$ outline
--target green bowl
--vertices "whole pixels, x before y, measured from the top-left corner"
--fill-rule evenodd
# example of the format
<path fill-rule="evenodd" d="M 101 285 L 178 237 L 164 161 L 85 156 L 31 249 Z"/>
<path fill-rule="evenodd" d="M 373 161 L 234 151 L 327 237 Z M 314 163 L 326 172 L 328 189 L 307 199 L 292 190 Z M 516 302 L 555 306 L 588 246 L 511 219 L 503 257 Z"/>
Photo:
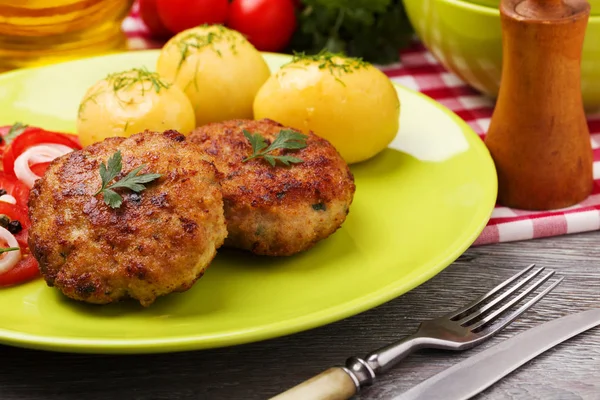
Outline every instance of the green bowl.
<path fill-rule="evenodd" d="M 499 89 L 502 65 L 502 36 L 499 11 L 495 8 L 476 5 L 465 1 L 455 0 L 403 0 L 409 20 L 423 43 L 445 68 L 453 72 L 470 85 L 481 92 L 495 98 Z M 588 111 L 594 111 L 600 107 L 600 16 L 589 18 L 583 50 L 581 70 L 581 80 L 582 94 L 585 106 Z"/>
<path fill-rule="evenodd" d="M 469 0 L 469 2 L 475 4 L 490 7 L 498 8 L 500 4 L 501 0 Z M 588 0 L 591 6 L 591 15 L 600 15 L 600 0 Z"/>

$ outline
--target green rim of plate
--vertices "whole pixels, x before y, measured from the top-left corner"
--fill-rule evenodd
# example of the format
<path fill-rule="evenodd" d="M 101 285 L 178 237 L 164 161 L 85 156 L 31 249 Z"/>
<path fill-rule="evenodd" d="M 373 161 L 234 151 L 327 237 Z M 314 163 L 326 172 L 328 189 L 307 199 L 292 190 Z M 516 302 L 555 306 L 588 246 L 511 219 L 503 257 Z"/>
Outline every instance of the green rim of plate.
<path fill-rule="evenodd" d="M 430 259 L 428 265 L 422 266 L 418 274 L 384 284 L 376 290 L 333 307 L 252 328 L 238 330 L 210 336 L 205 334 L 189 334 L 159 338 L 135 339 L 96 337 L 77 338 L 65 335 L 39 335 L 4 328 L 0 320 L 0 343 L 23 347 L 47 350 L 89 353 L 156 353 L 194 350 L 235 345 L 264 340 L 291 334 L 325 325 L 360 313 L 389 301 L 422 284 L 436 275 L 448 266 L 473 244 L 488 222 L 495 205 L 497 192 L 497 180 L 494 164 L 484 143 L 472 129 L 456 114 L 424 94 L 395 84 L 399 92 L 422 99 L 445 114 L 461 131 L 469 145 L 469 152 L 476 154 L 479 161 L 478 172 L 486 177 L 486 189 L 473 217 L 473 222 L 464 230 L 457 232 L 453 244 L 443 252 Z M 157 49 L 124 53 L 118 53 L 76 60 L 63 63 L 24 69 L 0 74 L 0 82 L 28 75 L 33 71 L 60 66 L 70 67 L 75 71 L 78 64 L 114 57 L 132 57 L 133 52 L 141 57 L 157 54 Z M 266 57 L 277 59 L 282 63 L 289 60 L 289 56 L 271 53 L 264 53 Z M 35 281 L 25 285 L 36 285 Z M 0 290 L 0 301 L 3 294 Z M 357 192 L 361 190 L 357 184 Z"/>

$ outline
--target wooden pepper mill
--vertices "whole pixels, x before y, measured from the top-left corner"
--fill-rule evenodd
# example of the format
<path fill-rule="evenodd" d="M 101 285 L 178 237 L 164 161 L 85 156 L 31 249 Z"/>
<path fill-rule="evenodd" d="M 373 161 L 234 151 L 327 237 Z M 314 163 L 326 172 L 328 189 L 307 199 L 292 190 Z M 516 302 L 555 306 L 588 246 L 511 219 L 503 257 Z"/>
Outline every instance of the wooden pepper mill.
<path fill-rule="evenodd" d="M 588 0 L 501 0 L 500 10 L 503 35 L 503 63 L 500 90 L 490 127 L 485 142 L 495 162 L 499 180 L 498 203 L 510 207 L 533 210 L 548 210 L 570 206 L 583 200 L 591 193 L 593 185 L 592 165 L 593 158 L 588 127 L 586 121 L 580 86 L 580 60 L 590 9 Z"/>

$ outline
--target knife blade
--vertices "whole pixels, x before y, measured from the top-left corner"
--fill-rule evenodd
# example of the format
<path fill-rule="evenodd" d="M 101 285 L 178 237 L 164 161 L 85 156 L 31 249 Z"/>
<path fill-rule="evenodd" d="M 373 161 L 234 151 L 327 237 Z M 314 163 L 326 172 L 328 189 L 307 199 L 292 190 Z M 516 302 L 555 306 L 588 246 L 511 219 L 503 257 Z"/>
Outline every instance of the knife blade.
<path fill-rule="evenodd" d="M 467 359 L 431 377 L 403 393 L 393 398 L 393 400 L 459 400 L 468 399 L 479 393 L 522 365 L 551 348 L 583 332 L 600 325 L 600 308 L 589 310 L 566 316 L 544 323 L 514 336 Z"/>

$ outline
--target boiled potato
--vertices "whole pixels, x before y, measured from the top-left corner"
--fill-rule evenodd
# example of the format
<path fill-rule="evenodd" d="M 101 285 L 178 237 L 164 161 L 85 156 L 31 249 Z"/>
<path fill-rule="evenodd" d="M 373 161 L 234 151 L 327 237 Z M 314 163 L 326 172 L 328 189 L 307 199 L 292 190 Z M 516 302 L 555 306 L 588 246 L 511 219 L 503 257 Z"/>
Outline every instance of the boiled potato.
<path fill-rule="evenodd" d="M 195 27 L 182 32 L 170 39 L 162 49 L 157 62 L 157 72 L 180 87 L 186 94 L 194 107 L 197 125 L 201 126 L 210 122 L 218 122 L 231 119 L 253 119 L 253 100 L 258 90 L 270 75 L 270 70 L 260 53 L 239 33 L 219 25 Z"/>
<path fill-rule="evenodd" d="M 267 118 L 272 119 L 284 125 L 294 127 L 305 132 L 311 131 L 329 141 L 333 144 L 347 163 L 355 163 L 369 159 L 388 146 L 397 133 L 399 125 L 400 101 L 390 80 L 380 71 L 370 64 L 357 59 L 323 53 L 315 56 L 297 56 L 268 79 L 257 94 L 254 103 L 254 117 L 258 119 Z"/>
<path fill-rule="evenodd" d="M 86 146 L 109 137 L 119 136 L 124 137 L 146 130 L 162 131 L 172 129 L 188 135 L 195 127 L 195 120 L 193 108 L 185 94 L 176 86 L 167 83 L 157 74 L 144 69 L 133 69 L 109 75 L 89 88 L 80 104 L 77 121 L 77 131 L 82 145 Z"/>

